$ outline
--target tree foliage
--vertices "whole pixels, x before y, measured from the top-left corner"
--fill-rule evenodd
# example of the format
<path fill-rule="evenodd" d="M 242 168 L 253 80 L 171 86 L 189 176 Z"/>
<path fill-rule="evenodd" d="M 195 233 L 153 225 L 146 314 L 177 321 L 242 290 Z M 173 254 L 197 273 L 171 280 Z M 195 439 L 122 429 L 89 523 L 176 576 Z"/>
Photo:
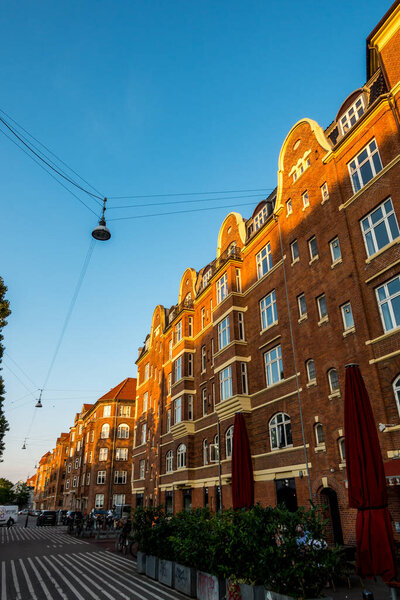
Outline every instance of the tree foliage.
<path fill-rule="evenodd" d="M 14 495 L 11 489 L 13 487 L 13 483 L 10 481 L 4 478 L 0 478 L 0 505 L 8 504 L 12 504 L 14 500 Z"/>
<path fill-rule="evenodd" d="M 0 365 L 1 365 L 4 348 L 2 344 L 3 336 L 1 332 L 3 328 L 7 323 L 6 319 L 11 313 L 8 300 L 4 299 L 7 289 L 2 278 L 0 276 Z M 4 439 L 5 434 L 9 429 L 9 425 L 6 419 L 3 408 L 4 396 L 4 384 L 3 379 L 0 374 L 0 462 L 2 462 L 2 456 L 5 448 Z"/>

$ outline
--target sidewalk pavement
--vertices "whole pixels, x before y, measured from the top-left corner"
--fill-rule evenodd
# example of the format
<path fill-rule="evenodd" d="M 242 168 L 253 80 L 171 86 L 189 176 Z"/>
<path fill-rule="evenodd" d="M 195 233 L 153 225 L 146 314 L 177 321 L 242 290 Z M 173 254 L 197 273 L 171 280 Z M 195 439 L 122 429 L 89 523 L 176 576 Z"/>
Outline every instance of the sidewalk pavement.
<path fill-rule="evenodd" d="M 340 586 L 336 586 L 336 591 L 332 592 L 332 588 L 328 588 L 324 590 L 326 596 L 330 597 L 334 600 L 362 600 L 363 596 L 362 595 L 363 590 L 365 589 L 373 593 L 374 600 L 391 600 L 392 598 L 390 589 L 379 577 L 375 582 L 374 580 L 364 579 L 362 583 L 356 575 L 352 575 L 350 578 L 350 590 L 346 583 L 341 584 Z M 398 598 L 400 599 L 400 594 L 398 594 Z"/>

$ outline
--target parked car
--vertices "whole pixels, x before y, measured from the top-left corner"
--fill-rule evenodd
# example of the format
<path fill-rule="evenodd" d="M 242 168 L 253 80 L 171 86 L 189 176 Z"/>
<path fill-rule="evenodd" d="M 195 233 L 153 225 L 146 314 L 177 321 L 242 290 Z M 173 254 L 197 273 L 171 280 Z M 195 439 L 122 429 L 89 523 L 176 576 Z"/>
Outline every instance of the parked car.
<path fill-rule="evenodd" d="M 79 511 L 74 511 L 68 510 L 70 511 L 67 511 L 63 518 L 63 524 L 68 524 L 72 521 L 83 519 L 83 513 Z"/>
<path fill-rule="evenodd" d="M 43 510 L 39 516 L 38 515 L 37 522 L 36 521 L 37 526 L 52 525 L 56 525 L 57 519 L 57 515 L 56 511 Z"/>
<path fill-rule="evenodd" d="M 19 510 L 18 514 L 21 515 L 25 515 L 30 514 L 30 512 L 28 508 L 24 508 L 24 509 Z"/>

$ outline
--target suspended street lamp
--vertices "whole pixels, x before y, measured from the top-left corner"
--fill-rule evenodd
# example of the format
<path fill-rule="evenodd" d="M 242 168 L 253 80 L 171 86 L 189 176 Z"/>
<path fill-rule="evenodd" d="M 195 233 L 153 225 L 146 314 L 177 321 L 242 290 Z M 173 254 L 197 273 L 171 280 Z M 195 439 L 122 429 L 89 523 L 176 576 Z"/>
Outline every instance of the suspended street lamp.
<path fill-rule="evenodd" d="M 103 203 L 102 216 L 99 221 L 99 225 L 94 228 L 92 232 L 92 237 L 97 240 L 102 241 L 106 241 L 111 238 L 111 234 L 108 228 L 106 227 L 105 214 L 107 198 L 104 198 Z"/>
<path fill-rule="evenodd" d="M 23 443 L 22 449 L 26 449 L 26 437 Z"/>
<path fill-rule="evenodd" d="M 42 408 L 43 404 L 42 406 L 41 400 L 43 389 L 40 389 L 40 395 L 38 400 L 36 404 L 35 403 L 35 408 Z"/>

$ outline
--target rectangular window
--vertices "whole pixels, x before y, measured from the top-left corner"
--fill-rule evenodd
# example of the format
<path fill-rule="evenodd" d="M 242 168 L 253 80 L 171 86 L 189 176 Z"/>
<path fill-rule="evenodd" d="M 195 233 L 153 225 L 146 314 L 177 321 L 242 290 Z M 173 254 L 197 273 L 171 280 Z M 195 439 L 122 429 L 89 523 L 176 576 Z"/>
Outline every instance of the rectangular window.
<path fill-rule="evenodd" d="M 176 424 L 182 421 L 182 397 L 180 397 L 174 400 L 174 424 Z"/>
<path fill-rule="evenodd" d="M 113 504 L 114 506 L 119 505 L 124 505 L 125 503 L 125 494 L 113 494 Z"/>
<path fill-rule="evenodd" d="M 188 336 L 191 337 L 193 336 L 193 317 L 189 316 L 188 319 Z"/>
<path fill-rule="evenodd" d="M 204 417 L 207 413 L 207 389 L 204 387 L 202 390 L 202 411 Z"/>
<path fill-rule="evenodd" d="M 225 273 L 217 282 L 216 287 L 217 285 L 217 305 L 221 302 L 226 298 L 228 294 L 227 277 L 227 273 Z"/>
<path fill-rule="evenodd" d="M 307 314 L 307 310 L 306 301 L 304 293 L 302 293 L 297 297 L 299 313 L 300 318 L 306 316 Z"/>
<path fill-rule="evenodd" d="M 304 209 L 308 207 L 309 207 L 309 196 L 307 191 L 305 191 L 302 195 L 303 210 Z"/>
<path fill-rule="evenodd" d="M 182 320 L 180 320 L 175 326 L 175 344 L 179 342 L 182 338 Z"/>
<path fill-rule="evenodd" d="M 116 451 L 116 460 L 128 460 L 128 448 L 117 448 Z"/>
<path fill-rule="evenodd" d="M 143 458 L 139 463 L 139 477 L 140 479 L 144 479 L 145 477 L 145 461 Z"/>
<path fill-rule="evenodd" d="M 211 338 L 211 366 L 214 366 L 214 338 Z"/>
<path fill-rule="evenodd" d="M 115 471 L 114 474 L 114 483 L 117 484 L 126 484 L 127 480 L 127 471 Z"/>
<path fill-rule="evenodd" d="M 201 371 L 204 372 L 206 371 L 206 349 L 204 345 L 203 345 L 201 349 Z"/>
<path fill-rule="evenodd" d="M 103 408 L 103 417 L 110 417 L 111 415 L 111 406 L 109 405 L 105 405 Z"/>
<path fill-rule="evenodd" d="M 397 276 L 385 284 L 377 288 L 376 293 L 382 322 L 385 332 L 390 331 L 399 327 L 400 327 L 400 276 Z"/>
<path fill-rule="evenodd" d="M 238 268 L 235 269 L 235 273 L 236 291 L 240 293 L 241 293 L 242 289 L 241 282 L 241 270 Z"/>
<path fill-rule="evenodd" d="M 147 426 L 145 422 L 142 426 L 141 433 L 141 444 L 145 444 L 146 442 Z"/>
<path fill-rule="evenodd" d="M 119 406 L 119 416 L 121 416 L 130 417 L 131 413 L 131 408 L 130 406 L 122 405 L 123 406 Z"/>
<path fill-rule="evenodd" d="M 268 211 L 267 205 L 265 205 L 254 218 L 255 227 L 256 231 L 261 227 L 266 220 Z"/>
<path fill-rule="evenodd" d="M 191 395 L 188 395 L 188 418 L 189 420 L 193 420 L 193 395 L 189 394 Z"/>
<path fill-rule="evenodd" d="M 69 488 L 70 480 L 68 479 L 66 480 L 65 489 L 68 490 Z"/>
<path fill-rule="evenodd" d="M 275 289 L 264 298 L 260 302 L 261 329 L 262 330 L 266 329 L 278 321 L 276 302 Z"/>
<path fill-rule="evenodd" d="M 310 257 L 311 260 L 318 258 L 318 248 L 316 238 L 314 235 L 308 242 Z"/>
<path fill-rule="evenodd" d="M 271 247 L 270 243 L 266 243 L 268 244 L 256 255 L 257 275 L 258 279 L 264 276 L 272 267 L 272 260 Z"/>
<path fill-rule="evenodd" d="M 170 430 L 171 426 L 171 410 L 170 408 L 167 412 L 167 434 Z"/>
<path fill-rule="evenodd" d="M 393 207 L 392 200 L 389 198 L 381 204 L 364 218 L 361 221 L 361 227 L 368 256 L 370 256 L 386 246 L 400 235 L 399 229 L 395 212 Z"/>
<path fill-rule="evenodd" d="M 281 353 L 281 346 L 279 345 L 269 351 L 265 353 L 264 356 L 266 379 L 267 386 L 270 386 L 282 380 L 284 376 L 283 375 L 283 367 Z"/>
<path fill-rule="evenodd" d="M 99 453 L 99 461 L 107 461 L 108 455 L 108 448 L 100 448 Z"/>
<path fill-rule="evenodd" d="M 94 431 L 93 429 L 90 433 L 90 441 L 93 442 L 94 440 Z"/>
<path fill-rule="evenodd" d="M 354 327 L 354 321 L 352 312 L 351 303 L 349 302 L 341 306 L 341 310 L 344 327 L 345 331 Z"/>
<path fill-rule="evenodd" d="M 248 394 L 248 389 L 247 370 L 247 365 L 244 361 L 241 364 L 241 373 L 242 393 L 244 394 Z"/>
<path fill-rule="evenodd" d="M 148 362 L 145 366 L 145 375 L 144 379 L 146 382 L 149 378 L 149 364 Z"/>
<path fill-rule="evenodd" d="M 321 187 L 320 189 L 321 189 L 322 202 L 324 202 L 329 199 L 329 193 L 328 186 L 326 182 L 324 182 Z"/>
<path fill-rule="evenodd" d="M 192 353 L 188 353 L 188 376 L 191 377 L 193 376 L 193 355 Z"/>
<path fill-rule="evenodd" d="M 89 485 L 90 483 L 90 473 L 89 471 L 86 475 L 86 485 Z"/>
<path fill-rule="evenodd" d="M 104 494 L 96 494 L 95 499 L 95 508 L 96 508 L 100 509 L 104 507 Z"/>
<path fill-rule="evenodd" d="M 91 450 L 89 453 L 89 461 L 87 462 L 92 463 L 93 452 Z"/>
<path fill-rule="evenodd" d="M 335 237 L 330 243 L 330 248 L 332 259 L 332 264 L 333 264 L 341 260 L 341 251 L 338 237 Z"/>
<path fill-rule="evenodd" d="M 230 343 L 230 333 L 229 320 L 229 316 L 228 316 L 219 323 L 218 324 L 218 345 L 219 351 Z"/>
<path fill-rule="evenodd" d="M 172 339 L 170 340 L 169 341 L 169 360 L 173 359 L 172 358 L 172 351 L 173 343 Z"/>
<path fill-rule="evenodd" d="M 286 214 L 287 216 L 291 215 L 293 211 L 292 204 L 292 200 L 290 199 L 289 198 L 286 202 Z"/>
<path fill-rule="evenodd" d="M 294 240 L 290 245 L 291 254 L 292 262 L 295 262 L 299 260 L 299 255 L 298 244 L 297 240 Z"/>
<path fill-rule="evenodd" d="M 73 487 L 77 487 L 78 483 L 77 481 L 78 481 L 76 476 L 74 476 L 73 479 Z"/>
<path fill-rule="evenodd" d="M 354 194 L 360 190 L 369 181 L 378 173 L 382 170 L 382 165 L 377 145 L 375 140 L 372 140 L 348 165 L 349 172 L 352 184 Z"/>
<path fill-rule="evenodd" d="M 174 383 L 175 383 L 182 379 L 182 357 L 180 357 L 175 361 L 174 368 Z"/>
<path fill-rule="evenodd" d="M 340 119 L 341 131 L 343 135 L 353 126 L 364 113 L 364 103 L 363 96 L 360 96 L 350 107 L 346 112 Z"/>
<path fill-rule="evenodd" d="M 201 328 L 204 329 L 205 325 L 205 308 L 204 306 L 201 310 Z"/>
<path fill-rule="evenodd" d="M 244 320 L 244 313 L 242 312 L 238 312 L 238 339 L 241 340 L 245 340 Z"/>
<path fill-rule="evenodd" d="M 212 273 L 212 268 L 209 268 L 205 273 L 202 278 L 202 287 L 205 288 L 208 284 L 209 280 L 211 279 Z"/>
<path fill-rule="evenodd" d="M 325 293 L 317 298 L 317 303 L 319 315 L 320 319 L 323 319 L 328 316 Z"/>
<path fill-rule="evenodd" d="M 232 386 L 232 370 L 231 365 L 220 372 L 220 400 L 223 401 L 229 398 L 233 395 Z"/>
<path fill-rule="evenodd" d="M 145 392 L 143 396 L 143 412 L 146 412 L 148 408 L 148 392 Z"/>
<path fill-rule="evenodd" d="M 172 379 L 172 373 L 170 373 L 168 374 L 167 385 L 167 395 L 171 395 Z"/>
<path fill-rule="evenodd" d="M 106 480 L 106 471 L 98 471 L 97 476 L 97 484 L 104 484 Z"/>

